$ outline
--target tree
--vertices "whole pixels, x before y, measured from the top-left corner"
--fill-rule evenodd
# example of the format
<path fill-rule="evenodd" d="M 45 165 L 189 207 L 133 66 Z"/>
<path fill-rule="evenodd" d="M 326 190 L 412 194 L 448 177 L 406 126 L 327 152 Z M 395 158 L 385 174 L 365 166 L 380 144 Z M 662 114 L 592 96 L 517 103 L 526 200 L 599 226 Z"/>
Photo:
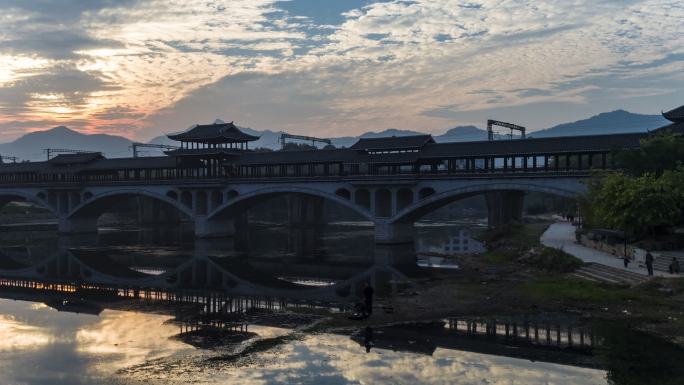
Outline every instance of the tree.
<path fill-rule="evenodd" d="M 681 221 L 684 207 L 684 168 L 680 167 L 676 170 L 666 171 L 659 177 L 654 173 L 648 173 L 635 177 L 623 173 L 611 174 L 590 182 L 588 193 L 582 203 L 582 208 L 585 214 L 585 222 L 591 227 L 603 227 L 622 230 L 631 235 L 642 236 L 647 235 L 655 235 L 656 228 L 662 226 L 671 226 Z"/>
<path fill-rule="evenodd" d="M 649 173 L 654 173 L 659 177 L 665 170 L 674 170 L 684 163 L 684 136 L 667 132 L 652 136 L 642 140 L 640 148 L 635 150 L 623 150 L 615 152 L 614 157 L 619 167 L 629 174 L 635 176 L 639 176 Z"/>

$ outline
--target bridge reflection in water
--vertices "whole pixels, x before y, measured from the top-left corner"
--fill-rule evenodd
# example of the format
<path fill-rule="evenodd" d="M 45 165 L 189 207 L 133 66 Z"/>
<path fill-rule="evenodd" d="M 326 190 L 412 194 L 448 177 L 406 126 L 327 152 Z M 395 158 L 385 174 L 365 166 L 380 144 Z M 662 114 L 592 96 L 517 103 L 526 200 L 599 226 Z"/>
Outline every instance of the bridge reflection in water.
<path fill-rule="evenodd" d="M 101 285 L 54 279 L 47 280 L 11 279 L 0 279 L 0 298 L 43 303 L 60 311 L 97 315 L 105 309 L 131 310 L 172 315 L 179 328 L 179 338 L 185 341 L 184 335 L 205 336 L 209 341 L 218 335 L 250 338 L 249 325 L 284 327 L 294 327 L 307 324 L 316 318 L 306 314 L 317 314 L 322 310 L 336 312 L 345 311 L 345 302 L 329 302 L 324 298 L 295 299 L 284 296 L 250 296 L 207 290 L 165 289 Z M 480 319 L 450 319 L 429 326 L 384 328 L 381 338 L 375 338 L 374 347 L 431 354 L 437 348 L 454 349 L 555 363 L 602 369 L 603 365 L 594 355 L 594 347 L 601 343 L 586 326 L 560 321 L 502 319 L 484 321 Z M 278 316 L 282 310 L 295 310 L 296 315 L 283 318 Z M 211 342 L 201 341 L 203 347 Z"/>
<path fill-rule="evenodd" d="M 358 299 L 363 282 L 371 280 L 381 297 L 390 297 L 410 288 L 409 280 L 420 272 L 413 249 L 400 246 L 374 246 L 371 232 L 351 240 L 304 229 L 286 231 L 275 229 L 266 238 L 263 233 L 229 240 L 186 242 L 181 235 L 175 244 L 156 250 L 149 244 L 141 246 L 132 241 L 128 245 L 112 247 L 105 244 L 118 234 L 101 234 L 99 238 L 60 238 L 52 256 L 41 257 L 38 251 L 50 247 L 34 245 L 28 249 L 14 246 L 2 249 L 0 257 L 0 298 L 43 303 L 62 312 L 98 315 L 109 309 L 168 315 L 177 329 L 174 339 L 201 349 L 211 349 L 229 344 L 240 343 L 258 336 L 260 326 L 291 329 L 312 323 L 320 314 L 345 312 Z M 424 324 L 400 325 L 360 331 L 350 336 L 361 346 L 359 351 L 382 349 L 433 356 L 440 349 L 506 357 L 608 371 L 610 376 L 622 378 L 632 376 L 633 363 L 626 364 L 621 354 L 634 354 L 634 346 L 614 348 L 626 338 L 639 340 L 642 336 L 613 327 L 608 330 L 576 321 L 566 315 L 514 317 L 462 317 Z M 681 351 L 668 346 L 658 346 L 659 351 L 666 352 L 674 358 L 682 357 Z M 140 236 L 150 242 L 169 243 L 161 236 Z M 654 364 L 652 357 L 645 357 L 645 365 Z"/>

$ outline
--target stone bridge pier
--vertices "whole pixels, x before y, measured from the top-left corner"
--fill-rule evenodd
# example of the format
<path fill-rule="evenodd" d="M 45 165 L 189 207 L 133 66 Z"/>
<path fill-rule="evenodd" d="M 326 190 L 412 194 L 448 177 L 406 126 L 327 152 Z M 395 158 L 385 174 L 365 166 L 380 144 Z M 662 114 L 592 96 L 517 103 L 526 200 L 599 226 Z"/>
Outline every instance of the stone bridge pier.
<path fill-rule="evenodd" d="M 194 221 L 194 232 L 196 238 L 213 238 L 234 237 L 239 228 L 248 226 L 248 222 L 246 213 L 243 213 L 233 218 L 211 219 L 206 215 L 195 216 Z"/>
<path fill-rule="evenodd" d="M 177 224 L 181 222 L 182 218 L 180 214 L 177 210 L 170 210 L 164 207 L 164 203 L 156 199 L 145 196 L 138 196 L 136 199 L 138 210 L 138 223 L 141 225 L 164 225 Z"/>
<path fill-rule="evenodd" d="M 379 221 L 375 223 L 374 234 L 375 242 L 382 245 L 387 245 L 413 242 L 414 238 L 414 232 L 413 223 L 405 222 L 393 222 Z"/>
<path fill-rule="evenodd" d="M 288 223 L 292 226 L 323 226 L 325 223 L 325 210 L 324 199 L 319 197 L 303 195 L 297 195 L 293 194 L 287 196 L 288 212 Z"/>
<path fill-rule="evenodd" d="M 490 228 L 499 226 L 514 222 L 521 222 L 523 215 L 523 207 L 525 191 L 496 191 L 485 193 L 485 198 L 488 211 L 488 225 Z"/>

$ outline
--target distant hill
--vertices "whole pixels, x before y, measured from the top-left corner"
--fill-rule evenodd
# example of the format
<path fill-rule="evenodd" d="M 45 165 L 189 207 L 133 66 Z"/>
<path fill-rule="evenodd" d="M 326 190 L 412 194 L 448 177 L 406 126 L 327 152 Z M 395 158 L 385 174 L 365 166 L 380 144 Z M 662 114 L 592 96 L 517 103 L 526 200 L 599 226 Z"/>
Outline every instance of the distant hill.
<path fill-rule="evenodd" d="M 434 136 L 435 141 L 440 142 L 451 142 L 470 141 L 474 141 L 487 140 L 488 136 L 486 130 L 479 128 L 475 126 L 461 126 L 459 127 L 451 128 L 441 135 Z"/>
<path fill-rule="evenodd" d="M 601 113 L 586 119 L 570 123 L 561 124 L 550 128 L 530 133 L 529 137 L 543 137 L 566 136 L 590 135 L 641 132 L 661 127 L 669 123 L 669 121 L 660 115 L 646 115 L 631 113 L 624 110 L 616 110 L 616 111 Z"/>
<path fill-rule="evenodd" d="M 0 154 L 17 156 L 25 160 L 44 160 L 46 155 L 42 152 L 44 148 L 52 148 L 81 149 L 103 152 L 108 157 L 122 157 L 131 155 L 131 151 L 129 148 L 131 141 L 123 137 L 113 135 L 101 134 L 83 134 L 63 126 L 59 126 L 48 130 L 29 133 L 9 143 L 0 144 Z"/>
<path fill-rule="evenodd" d="M 358 136 L 353 136 L 332 138 L 332 142 L 334 146 L 339 148 L 344 147 L 349 147 L 358 141 L 359 138 L 369 138 L 391 136 L 401 136 L 420 135 L 425 133 L 416 131 L 393 129 L 395 128 L 391 128 L 378 132 L 367 132 Z"/>
<path fill-rule="evenodd" d="M 126 157 L 132 154 L 130 147 L 131 141 L 123 137 L 103 134 L 83 134 L 63 126 L 59 126 L 48 130 L 29 133 L 12 142 L 0 144 L 0 155 L 13 155 L 28 160 L 44 160 L 43 148 L 72 148 L 103 152 L 108 157 Z M 550 128 L 529 133 L 528 137 L 543 137 L 581 135 L 592 135 L 637 132 L 643 132 L 663 126 L 670 123 L 660 115 L 648 115 L 636 114 L 621 110 L 597 114 L 589 118 L 570 123 L 561 124 Z M 479 141 L 488 139 L 486 130 L 473 126 L 460 126 L 449 129 L 442 134 L 433 136 L 437 142 Z M 423 133 L 416 131 L 394 129 L 390 128 L 380 132 L 367 132 L 359 136 L 354 136 L 331 138 L 335 147 L 350 147 L 360 138 L 370 138 L 384 136 L 395 136 L 418 135 Z M 261 137 L 258 141 L 250 143 L 250 148 L 264 147 L 278 150 L 281 131 L 265 130 L 259 131 L 248 128 L 241 128 L 244 132 Z M 164 135 L 152 139 L 149 143 L 177 145 Z M 144 155 L 163 155 L 160 149 L 142 149 Z M 216 122 L 223 122 L 219 118 Z"/>

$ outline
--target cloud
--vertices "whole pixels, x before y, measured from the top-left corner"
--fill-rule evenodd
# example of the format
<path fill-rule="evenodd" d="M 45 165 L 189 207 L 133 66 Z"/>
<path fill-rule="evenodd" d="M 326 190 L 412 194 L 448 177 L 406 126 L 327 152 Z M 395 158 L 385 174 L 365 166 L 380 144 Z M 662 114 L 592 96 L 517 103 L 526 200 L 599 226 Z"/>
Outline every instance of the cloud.
<path fill-rule="evenodd" d="M 136 111 L 130 107 L 125 105 L 123 106 L 119 106 L 108 108 L 100 112 L 93 114 L 93 117 L 102 120 L 134 119 L 144 118 L 145 114 Z"/>
<path fill-rule="evenodd" d="M 286 129 L 301 133 L 350 134 L 389 127 L 434 130 L 463 123 L 469 111 L 492 111 L 551 103 L 568 106 L 584 106 L 584 111 L 608 104 L 607 100 L 622 100 L 627 105 L 639 98 L 639 108 L 657 110 L 662 97 L 682 88 L 684 48 L 684 5 L 678 0 L 572 0 L 476 0 L 355 1 L 326 3 L 304 0 L 281 1 L 267 0 L 177 0 L 61 2 L 17 0 L 0 2 L 0 107 L 0 122 L 34 120 L 93 121 L 85 130 L 105 127 L 130 136 L 150 137 L 168 129 L 173 120 L 222 116 L 256 128 Z M 64 67 L 85 75 L 82 90 L 47 93 L 40 90 L 57 87 L 53 78 L 43 82 L 39 76 L 64 77 Z M 554 119 L 548 111 L 531 109 L 542 118 L 532 125 Z M 35 97 L 45 95 L 59 95 L 59 105 Z M 115 110 L 125 105 L 129 112 Z M 582 108 L 569 107 L 578 114 Z"/>
<path fill-rule="evenodd" d="M 77 51 L 104 48 L 120 48 L 122 44 L 115 41 L 106 39 L 98 40 L 82 32 L 67 30 L 56 30 L 24 31 L 20 28 L 13 29 L 14 35 L 12 38 L 0 42 L 0 51 L 15 55 L 38 55 L 45 58 L 56 59 L 63 59 L 76 58 L 78 55 Z"/>
<path fill-rule="evenodd" d="M 96 92 L 117 90 L 118 86 L 109 83 L 101 73 L 81 71 L 73 67 L 65 66 L 56 66 L 34 74 L 23 77 L 12 83 L 0 89 L 0 114 L 15 114 L 30 113 L 39 115 L 46 110 L 64 108 L 75 110 L 85 107 L 92 94 Z"/>

